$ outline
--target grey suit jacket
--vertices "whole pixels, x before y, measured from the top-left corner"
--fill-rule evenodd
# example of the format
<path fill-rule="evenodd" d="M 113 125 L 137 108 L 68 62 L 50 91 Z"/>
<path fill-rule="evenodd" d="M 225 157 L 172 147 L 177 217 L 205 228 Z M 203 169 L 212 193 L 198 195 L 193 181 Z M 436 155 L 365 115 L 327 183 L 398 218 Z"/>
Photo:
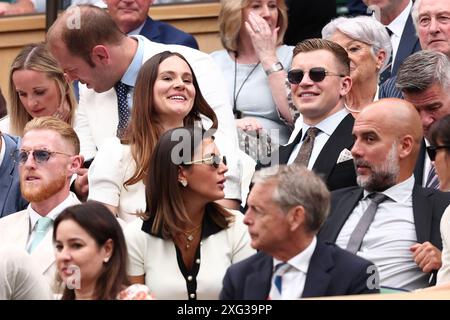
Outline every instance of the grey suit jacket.
<path fill-rule="evenodd" d="M 28 202 L 22 198 L 20 188 L 19 179 L 18 160 L 17 162 L 18 155 L 15 151 L 19 149 L 21 139 L 4 133 L 1 133 L 5 143 L 1 148 L 5 148 L 5 155 L 0 167 L 0 218 L 10 214 L 24 209 Z"/>

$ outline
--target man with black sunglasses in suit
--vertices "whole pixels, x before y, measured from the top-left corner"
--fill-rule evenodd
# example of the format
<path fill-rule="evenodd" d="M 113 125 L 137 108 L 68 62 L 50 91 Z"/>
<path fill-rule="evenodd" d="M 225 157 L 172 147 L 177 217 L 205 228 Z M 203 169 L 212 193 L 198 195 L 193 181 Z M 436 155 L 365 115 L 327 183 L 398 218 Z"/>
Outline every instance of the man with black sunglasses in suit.
<path fill-rule="evenodd" d="M 302 115 L 296 122 L 294 131 L 287 145 L 280 146 L 279 150 L 272 155 L 271 164 L 302 164 L 322 176 L 330 190 L 356 185 L 356 177 L 350 151 L 354 141 L 351 132 L 355 118 L 345 109 L 344 98 L 351 88 L 350 63 L 346 51 L 340 46 L 330 41 L 322 39 L 309 39 L 298 43 L 294 50 L 292 65 L 288 75 L 291 86 L 293 103 Z"/>

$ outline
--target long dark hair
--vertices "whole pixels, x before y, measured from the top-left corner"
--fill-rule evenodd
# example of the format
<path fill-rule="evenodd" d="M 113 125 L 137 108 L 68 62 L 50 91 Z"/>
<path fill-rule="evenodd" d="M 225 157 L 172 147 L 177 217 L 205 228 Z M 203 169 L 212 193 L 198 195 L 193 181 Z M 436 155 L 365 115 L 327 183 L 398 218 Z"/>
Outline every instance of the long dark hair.
<path fill-rule="evenodd" d="M 151 229 L 152 233 L 157 234 L 161 233 L 164 238 L 170 239 L 176 234 L 182 231 L 184 225 L 191 222 L 189 215 L 185 208 L 181 191 L 183 187 L 178 181 L 178 176 L 179 166 L 186 162 L 191 161 L 195 151 L 201 144 L 204 139 L 213 138 L 212 133 L 213 130 L 205 131 L 197 127 L 183 127 L 169 130 L 162 135 L 155 148 L 152 157 L 150 165 L 150 174 L 147 179 L 146 188 L 147 216 L 154 215 L 155 219 Z M 220 205 L 214 202 L 209 202 L 205 208 L 205 214 L 209 214 L 213 221 L 222 228 L 227 228 L 232 219 L 232 214 Z M 187 155 L 185 151 L 191 152 Z"/>
<path fill-rule="evenodd" d="M 63 221 L 67 220 L 71 220 L 75 222 L 91 236 L 99 247 L 103 246 L 110 238 L 113 242 L 113 252 L 108 262 L 104 264 L 103 270 L 96 283 L 94 293 L 94 299 L 99 300 L 109 300 L 116 299 L 117 295 L 125 286 L 129 284 L 127 276 L 127 267 L 128 255 L 124 236 L 120 225 L 117 220 L 107 208 L 99 202 L 91 201 L 85 203 L 66 208 L 55 220 L 53 234 L 53 242 L 56 242 L 56 235 L 59 224 Z M 62 298 L 64 300 L 75 300 L 75 291 L 70 289 L 65 286 Z"/>
<path fill-rule="evenodd" d="M 196 121 L 201 121 L 200 115 L 204 115 L 212 121 L 212 128 L 218 128 L 218 122 L 216 114 L 203 97 L 194 72 L 191 66 L 188 62 L 181 54 L 175 52 L 165 51 L 154 56 L 143 64 L 137 76 L 133 99 L 133 104 L 131 120 L 126 136 L 122 143 L 130 144 L 131 154 L 136 163 L 136 169 L 131 178 L 124 182 L 124 186 L 131 185 L 136 183 L 141 180 L 145 181 L 145 177 L 148 173 L 147 171 L 154 148 L 163 131 L 162 125 L 157 122 L 157 112 L 154 103 L 154 84 L 157 79 L 159 67 L 162 62 L 168 58 L 174 56 L 178 57 L 187 63 L 192 74 L 193 84 L 196 92 L 192 109 L 184 120 L 184 125 L 192 125 Z"/>

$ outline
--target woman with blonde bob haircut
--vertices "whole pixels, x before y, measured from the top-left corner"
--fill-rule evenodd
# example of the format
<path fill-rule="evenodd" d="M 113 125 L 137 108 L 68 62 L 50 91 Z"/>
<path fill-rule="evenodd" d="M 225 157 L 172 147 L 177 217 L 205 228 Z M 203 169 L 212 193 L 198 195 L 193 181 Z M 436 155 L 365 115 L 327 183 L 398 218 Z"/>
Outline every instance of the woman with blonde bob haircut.
<path fill-rule="evenodd" d="M 10 103 L 8 106 L 8 116 L 2 119 L 1 128 L 13 135 L 22 136 L 24 127 L 27 122 L 34 118 L 44 116 L 54 116 L 72 125 L 77 103 L 71 85 L 67 82 L 63 71 L 59 66 L 57 62 L 47 50 L 44 43 L 37 43 L 25 46 L 16 57 L 13 62 L 10 70 L 9 81 L 9 89 Z"/>
<path fill-rule="evenodd" d="M 242 132 L 259 132 L 263 130 L 268 131 L 273 129 L 278 130 L 278 135 L 270 138 L 275 145 L 287 142 L 291 132 L 290 125 L 293 121 L 288 102 L 288 95 L 289 91 L 286 85 L 287 69 L 291 64 L 293 47 L 282 45 L 283 38 L 288 24 L 286 6 L 283 0 L 222 0 L 219 16 L 220 37 L 224 50 L 215 51 L 211 55 L 223 72 L 231 95 L 230 99 L 236 119 L 236 123 L 240 137 Z"/>

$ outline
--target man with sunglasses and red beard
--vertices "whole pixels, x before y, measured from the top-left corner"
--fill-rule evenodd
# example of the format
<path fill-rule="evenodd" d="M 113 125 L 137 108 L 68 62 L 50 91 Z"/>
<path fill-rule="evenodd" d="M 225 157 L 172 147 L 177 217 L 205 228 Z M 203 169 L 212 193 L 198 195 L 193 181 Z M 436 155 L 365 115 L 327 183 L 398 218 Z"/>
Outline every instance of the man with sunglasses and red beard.
<path fill-rule="evenodd" d="M 413 105 L 406 101 L 392 98 L 380 100 L 366 107 L 356 118 L 353 130 L 355 142 L 351 150 L 356 168 L 358 187 L 351 187 L 333 192 L 329 217 L 319 234 L 319 240 L 327 242 L 334 242 L 339 246 L 372 262 L 377 266 L 380 276 L 380 287 L 392 287 L 405 290 L 412 290 L 426 287 L 434 283 L 436 271 L 440 268 L 442 243 L 439 229 L 441 216 L 450 202 L 450 195 L 433 189 L 424 188 L 415 183 L 413 172 L 420 149 L 423 134 L 420 117 Z"/>
<path fill-rule="evenodd" d="M 80 203 L 75 194 L 70 192 L 70 184 L 71 178 L 83 163 L 83 157 L 79 155 L 79 140 L 73 128 L 64 122 L 52 117 L 41 117 L 31 120 L 25 127 L 22 143 L 18 151 L 17 160 L 19 164 L 20 185 L 23 197 L 30 202 L 27 209 L 11 214 L 4 218 L 0 219 L 0 243 L 16 245 L 26 249 L 33 259 L 34 267 L 43 274 L 52 286 L 55 279 L 55 259 L 52 241 L 52 224 L 55 218 L 67 207 Z"/>
<path fill-rule="evenodd" d="M 336 43 L 322 39 L 308 39 L 297 44 L 294 50 L 292 64 L 287 76 L 291 86 L 293 103 L 302 115 L 296 122 L 294 131 L 287 145 L 279 147 L 279 151 L 272 156 L 272 165 L 276 165 L 278 160 L 280 164 L 302 164 L 322 176 L 329 190 L 356 185 L 356 177 L 350 151 L 354 141 L 351 132 L 355 118 L 345 109 L 344 97 L 350 90 L 352 82 L 350 76 L 350 62 L 346 51 Z"/>

